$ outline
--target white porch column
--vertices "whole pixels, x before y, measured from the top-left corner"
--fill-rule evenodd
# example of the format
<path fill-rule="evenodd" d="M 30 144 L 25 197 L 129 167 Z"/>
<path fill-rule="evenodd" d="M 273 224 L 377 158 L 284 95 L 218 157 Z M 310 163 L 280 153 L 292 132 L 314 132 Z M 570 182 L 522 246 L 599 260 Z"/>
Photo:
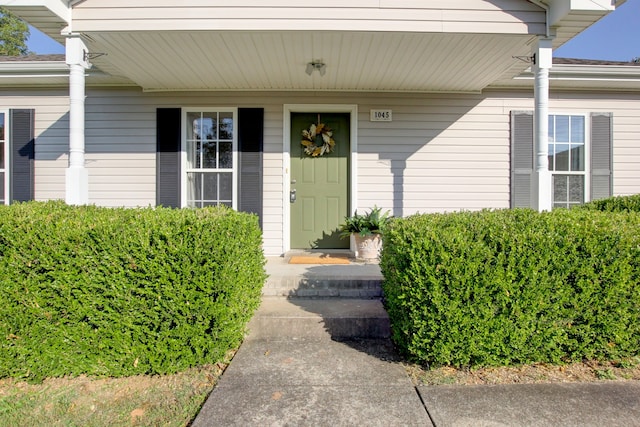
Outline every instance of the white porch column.
<path fill-rule="evenodd" d="M 66 171 L 66 204 L 79 205 L 87 204 L 89 200 L 88 193 L 88 172 L 85 165 L 85 72 L 90 66 L 85 57 L 86 47 L 78 34 L 69 34 L 66 40 L 66 63 L 70 66 L 69 87 L 69 98 L 70 102 L 69 113 L 69 165 Z"/>
<path fill-rule="evenodd" d="M 535 59 L 532 67 L 535 77 L 534 93 L 535 99 L 534 126 L 535 171 L 536 191 L 534 198 L 534 206 L 539 211 L 547 211 L 552 209 L 552 179 L 548 164 L 548 120 L 549 90 L 549 70 L 552 66 L 552 38 L 540 37 L 533 51 Z"/>

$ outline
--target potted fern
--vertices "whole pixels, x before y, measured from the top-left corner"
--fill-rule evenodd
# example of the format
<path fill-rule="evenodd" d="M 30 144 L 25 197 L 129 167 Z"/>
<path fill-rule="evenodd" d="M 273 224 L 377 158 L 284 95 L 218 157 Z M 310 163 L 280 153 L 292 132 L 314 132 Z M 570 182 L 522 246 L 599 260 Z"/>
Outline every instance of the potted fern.
<path fill-rule="evenodd" d="M 366 260 L 373 260 L 378 259 L 382 245 L 382 240 L 381 235 L 386 225 L 391 217 L 388 211 L 382 212 L 382 209 L 376 206 L 368 212 L 364 214 L 359 214 L 356 209 L 354 215 L 345 218 L 345 222 L 340 227 L 340 235 L 343 239 L 349 237 L 351 240 L 351 247 L 354 251 L 357 259 Z"/>

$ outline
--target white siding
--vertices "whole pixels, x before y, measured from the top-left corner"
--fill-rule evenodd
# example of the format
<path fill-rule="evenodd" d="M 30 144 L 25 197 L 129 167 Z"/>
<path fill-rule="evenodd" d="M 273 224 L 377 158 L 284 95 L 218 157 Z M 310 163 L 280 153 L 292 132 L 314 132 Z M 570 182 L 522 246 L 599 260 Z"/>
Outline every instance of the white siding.
<path fill-rule="evenodd" d="M 185 0 L 178 2 L 171 0 L 111 0 L 107 2 L 99 0 L 87 0 L 76 5 L 73 10 L 74 31 L 83 32 L 103 31 L 182 30 L 295 30 L 372 31 L 433 32 L 540 34 L 545 33 L 545 14 L 539 7 L 521 0 L 450 0 L 441 3 L 413 0 L 327 0 L 320 4 L 315 0 L 235 1 Z"/>
<path fill-rule="evenodd" d="M 35 135 L 36 139 L 35 152 L 35 199 L 40 200 L 65 199 L 65 169 L 68 164 L 68 90 L 52 90 L 14 89 L 0 88 L 0 109 L 19 109 L 24 108 L 35 109 Z"/>
<path fill-rule="evenodd" d="M 509 207 L 510 110 L 533 110 L 532 93 L 494 91 L 481 95 L 350 93 L 246 92 L 144 93 L 134 89 L 89 89 L 87 93 L 86 116 L 86 156 L 90 179 L 89 194 L 91 203 L 107 206 L 146 206 L 155 204 L 156 121 L 155 112 L 157 107 L 193 107 L 202 106 L 261 107 L 265 109 L 264 193 L 263 198 L 265 250 L 267 254 L 280 254 L 283 246 L 283 212 L 289 205 L 283 205 L 283 104 L 357 104 L 359 114 L 358 121 L 357 208 L 361 210 L 377 205 L 398 215 L 407 215 L 417 212 L 435 212 Z M 41 199 L 64 198 L 64 171 L 67 166 L 68 136 L 67 95 L 59 91 L 0 91 L 0 104 L 4 108 L 36 108 L 36 198 Z M 612 112 L 614 131 L 614 195 L 640 193 L 640 95 L 620 93 L 555 93 L 551 95 L 550 109 L 552 113 Z M 382 108 L 393 110 L 393 122 L 369 122 L 369 110 Z"/>

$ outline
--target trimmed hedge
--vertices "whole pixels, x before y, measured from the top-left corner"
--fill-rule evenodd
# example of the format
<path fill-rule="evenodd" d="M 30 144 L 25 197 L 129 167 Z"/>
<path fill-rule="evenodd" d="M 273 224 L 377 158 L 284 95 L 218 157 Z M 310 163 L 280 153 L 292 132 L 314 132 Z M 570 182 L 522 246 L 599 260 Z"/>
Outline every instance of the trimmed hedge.
<path fill-rule="evenodd" d="M 590 210 L 596 210 L 606 212 L 640 212 L 640 194 L 629 196 L 620 196 L 597 200 L 584 204 L 575 208 Z"/>
<path fill-rule="evenodd" d="M 265 276 L 261 234 L 256 217 L 223 208 L 176 210 L 163 208 L 119 209 L 68 206 L 61 202 L 29 203 L 0 207 L 0 377 L 14 377 L 37 381 L 47 377 L 84 374 L 115 377 L 139 374 L 160 374 L 173 373 L 193 366 L 220 361 L 227 351 L 241 342 L 248 321 L 259 304 Z"/>
<path fill-rule="evenodd" d="M 585 210 L 556 210 L 542 214 L 529 210 L 512 210 L 423 215 L 393 220 L 385 234 L 381 265 L 386 306 L 391 319 L 393 339 L 402 351 L 419 363 L 463 367 L 509 365 L 542 362 L 556 363 L 589 359 L 617 359 L 639 354 L 640 344 L 640 215 L 636 213 L 607 213 Z"/>

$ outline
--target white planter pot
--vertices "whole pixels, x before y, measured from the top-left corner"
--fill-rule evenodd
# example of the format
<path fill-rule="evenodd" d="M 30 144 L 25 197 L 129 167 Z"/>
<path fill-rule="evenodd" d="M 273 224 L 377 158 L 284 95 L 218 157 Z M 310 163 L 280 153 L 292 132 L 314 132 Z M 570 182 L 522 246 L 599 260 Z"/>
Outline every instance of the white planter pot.
<path fill-rule="evenodd" d="M 366 261 L 377 260 L 379 257 L 382 246 L 382 240 L 380 234 L 373 234 L 365 236 L 362 236 L 358 233 L 353 233 L 352 236 L 355 248 L 354 252 L 357 259 Z"/>

